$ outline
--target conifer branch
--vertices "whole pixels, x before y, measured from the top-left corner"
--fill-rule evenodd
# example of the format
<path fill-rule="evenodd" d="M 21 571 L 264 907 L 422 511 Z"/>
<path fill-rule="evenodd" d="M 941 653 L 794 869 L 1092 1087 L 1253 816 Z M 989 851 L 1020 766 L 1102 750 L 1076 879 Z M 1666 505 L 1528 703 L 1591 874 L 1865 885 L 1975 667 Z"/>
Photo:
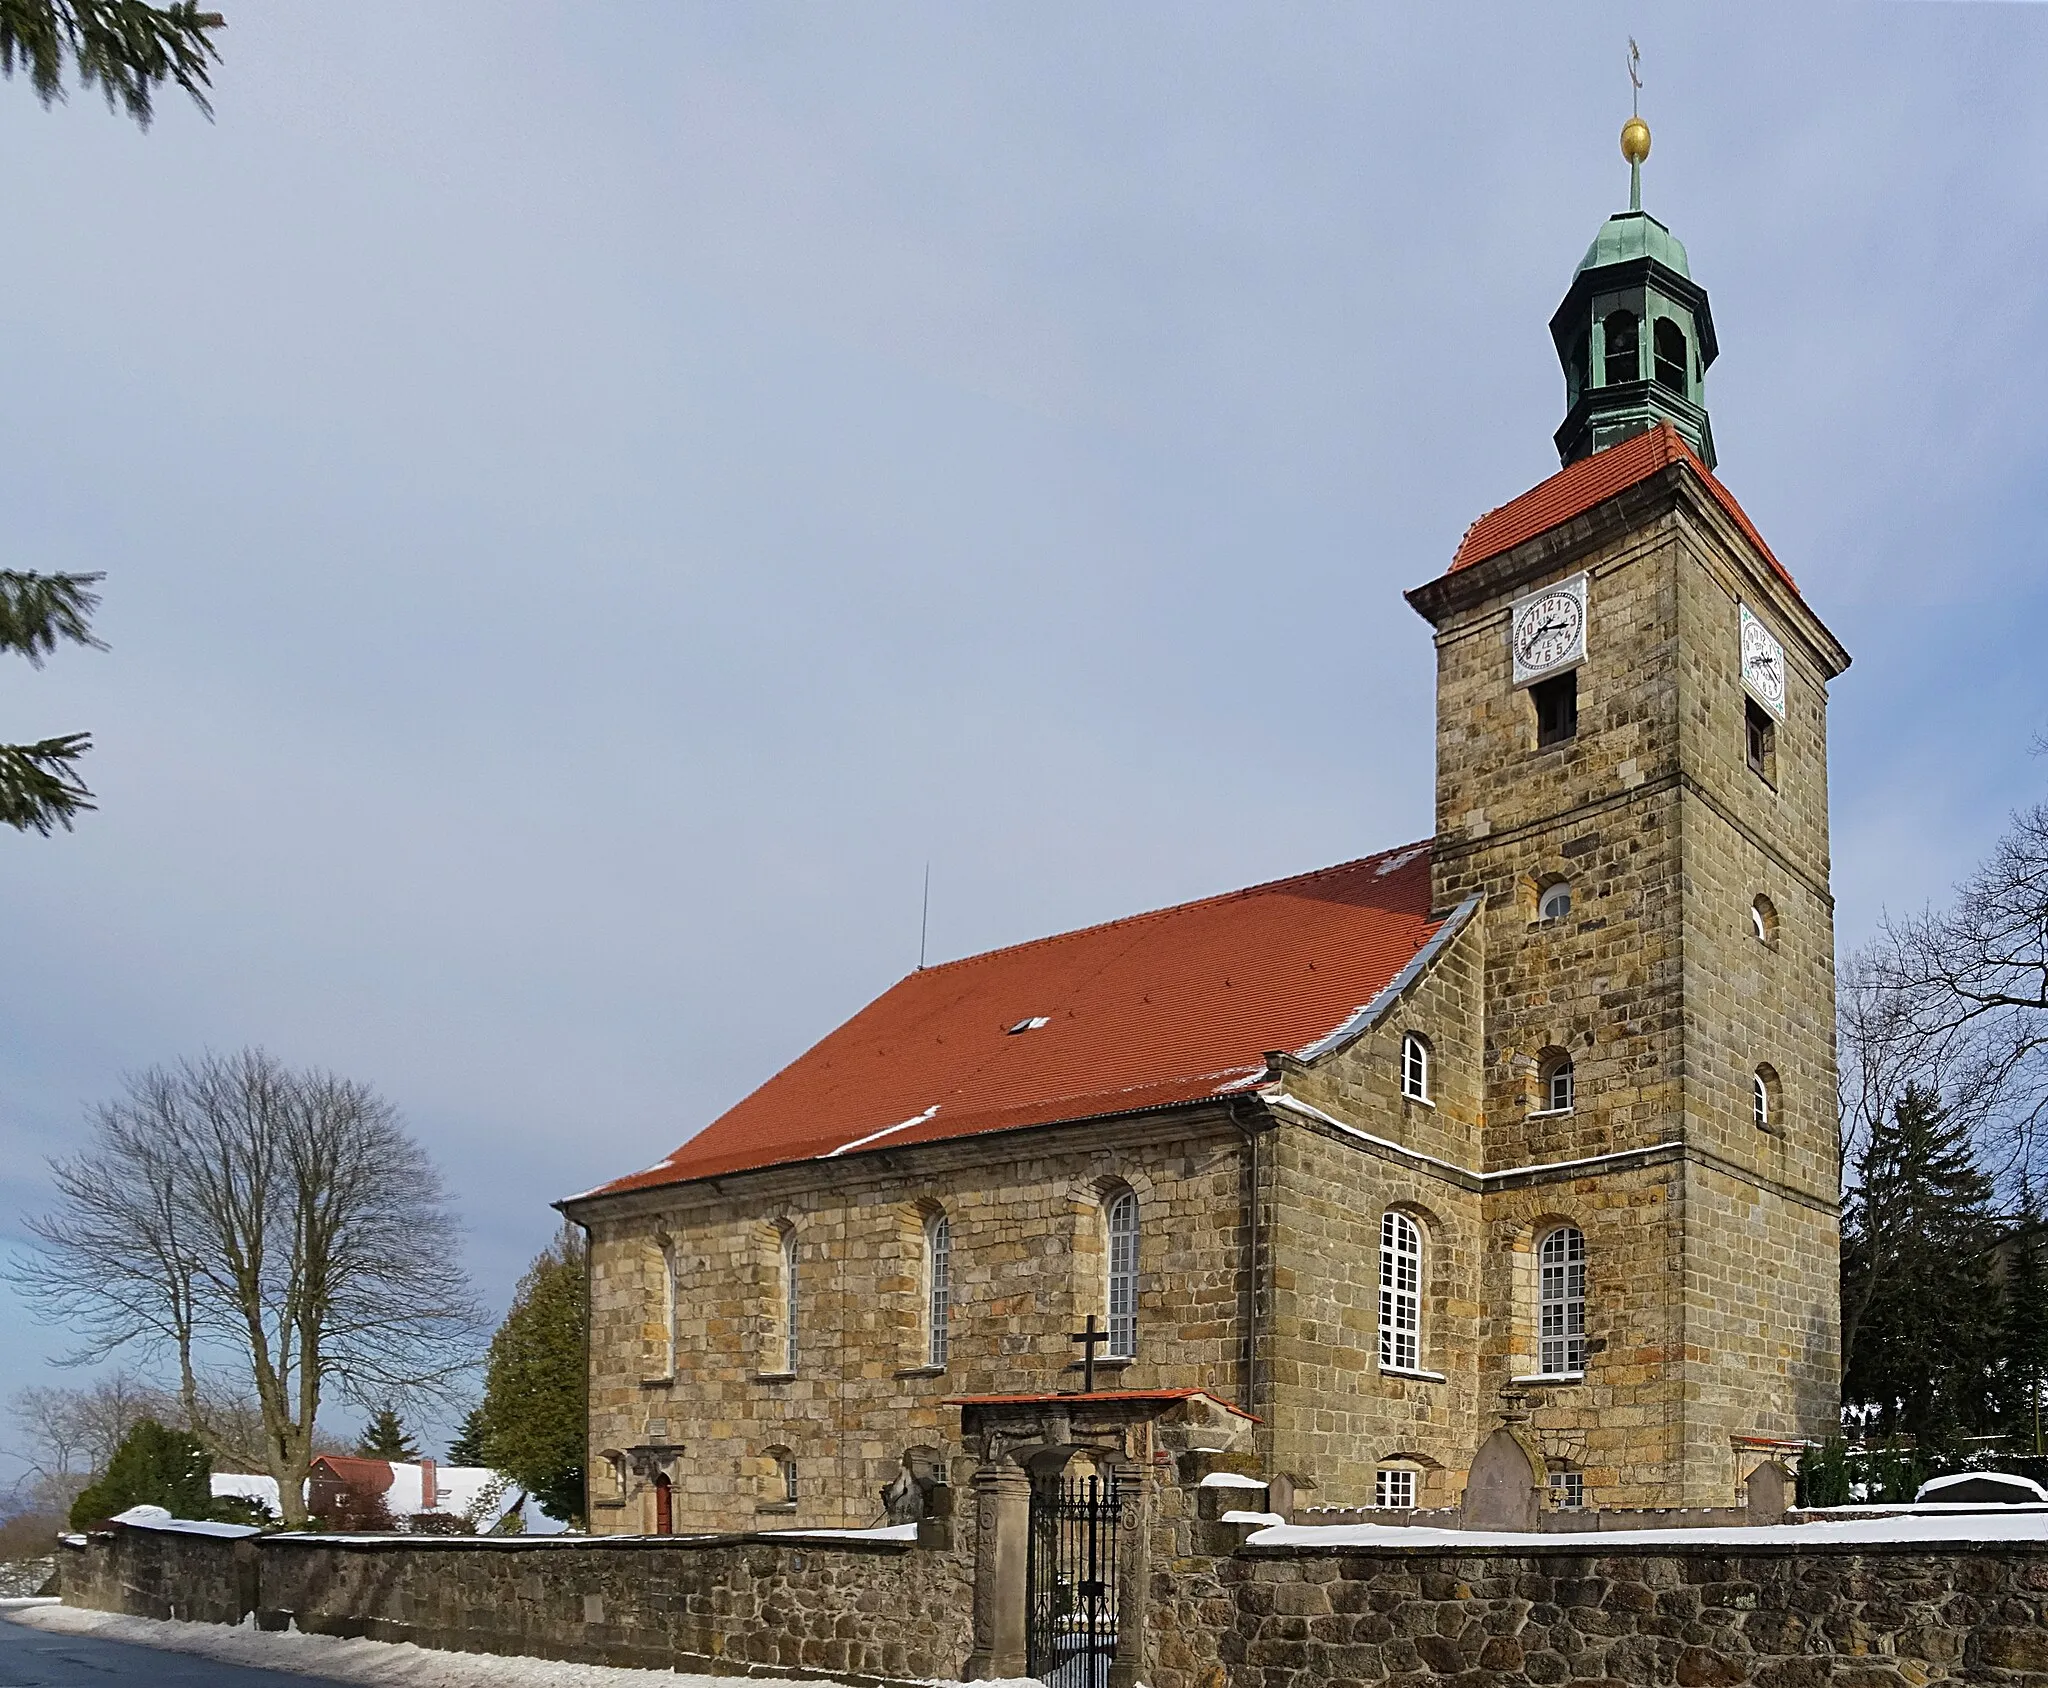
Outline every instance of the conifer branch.
<path fill-rule="evenodd" d="M 56 825 L 71 831 L 73 817 L 81 811 L 94 809 L 90 792 L 78 775 L 74 763 L 90 746 L 89 734 L 73 733 L 27 745 L 0 745 L 0 823 L 22 831 L 34 830 L 47 837 Z"/>
<path fill-rule="evenodd" d="M 158 5 L 142 0 L 0 0 L 0 72 L 10 77 L 20 68 L 45 107 L 64 98 L 63 74 L 67 61 L 75 66 L 80 85 L 103 91 L 110 110 L 121 108 L 145 130 L 153 118 L 153 92 L 172 82 L 189 95 L 201 112 L 211 118 L 209 70 L 220 58 L 210 36 L 226 25 L 221 13 L 200 10 L 193 0 Z"/>
<path fill-rule="evenodd" d="M 0 651 L 19 652 L 38 668 L 60 641 L 101 649 L 107 648 L 90 631 L 88 619 L 100 600 L 89 588 L 104 578 L 101 574 L 46 574 L 0 569 Z"/>

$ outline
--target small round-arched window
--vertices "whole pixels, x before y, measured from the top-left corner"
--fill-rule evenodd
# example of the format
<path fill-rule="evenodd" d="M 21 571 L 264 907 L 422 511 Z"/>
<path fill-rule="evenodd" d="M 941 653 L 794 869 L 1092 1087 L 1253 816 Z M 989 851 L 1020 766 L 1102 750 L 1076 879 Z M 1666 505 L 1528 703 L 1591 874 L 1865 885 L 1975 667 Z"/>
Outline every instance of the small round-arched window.
<path fill-rule="evenodd" d="M 1428 1042 L 1418 1034 L 1411 1032 L 1403 1036 L 1401 1058 L 1401 1089 L 1403 1097 L 1412 1100 L 1426 1102 L 1430 1099 L 1430 1052 Z"/>
<path fill-rule="evenodd" d="M 1547 887 L 1540 896 L 1538 906 L 1538 918 L 1544 921 L 1559 920 L 1568 917 L 1572 908 L 1572 890 L 1569 881 L 1559 881 Z"/>
<path fill-rule="evenodd" d="M 1754 1123 L 1759 1130 L 1774 1131 L 1782 1128 L 1780 1087 L 1777 1074 L 1771 1066 L 1765 1064 L 1759 1066 L 1752 1075 L 1752 1110 Z"/>
<path fill-rule="evenodd" d="M 1750 917 L 1752 934 L 1758 941 L 1770 946 L 1775 946 L 1778 934 L 1778 917 L 1774 906 L 1767 896 L 1759 894 L 1751 904 Z"/>
<path fill-rule="evenodd" d="M 1573 1062 L 1569 1055 L 1560 1051 L 1555 1053 L 1543 1062 L 1539 1074 L 1539 1092 L 1541 1111 L 1556 1113 L 1571 1112 L 1575 1105 L 1575 1078 Z"/>

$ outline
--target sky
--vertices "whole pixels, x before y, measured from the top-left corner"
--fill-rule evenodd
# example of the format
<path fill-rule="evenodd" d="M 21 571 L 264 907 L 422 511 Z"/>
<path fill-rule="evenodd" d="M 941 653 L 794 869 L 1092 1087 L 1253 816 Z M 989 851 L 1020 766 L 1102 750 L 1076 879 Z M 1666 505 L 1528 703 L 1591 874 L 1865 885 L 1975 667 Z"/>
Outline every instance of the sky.
<path fill-rule="evenodd" d="M 1564 393 L 1545 325 L 1602 218 L 1625 204 L 1626 37 L 1643 44 L 1644 203 L 1682 238 L 1712 299 L 1722 354 L 1706 382 L 1722 476 L 1857 661 L 1831 692 L 1834 871 L 1845 953 L 1884 912 L 1940 898 L 2043 787 L 2048 587 L 2038 556 L 2048 455 L 2048 9 L 2032 6 L 958 6 L 277 2 L 230 8 L 211 124 L 173 94 L 146 135 L 84 93 L 47 112 L 18 81 L 2 85 L 0 508 L 9 567 L 104 570 L 103 651 L 0 666 L 0 732 L 16 740 L 90 728 L 97 810 L 69 836 L 0 836 L 0 1251 L 49 1197 L 44 1168 L 131 1070 L 245 1044 L 368 1082 L 390 1097 L 457 1186 L 475 1282 L 494 1311 L 556 1223 L 548 1202 L 653 1162 L 917 963 L 926 864 L 934 961 L 1354 857 L 1431 831 L 1432 645 L 1399 593 L 1443 571 L 1467 523 L 1551 473 Z M 45 1366 L 66 1345 L 0 1287 L 0 1390 L 77 1378 Z"/>

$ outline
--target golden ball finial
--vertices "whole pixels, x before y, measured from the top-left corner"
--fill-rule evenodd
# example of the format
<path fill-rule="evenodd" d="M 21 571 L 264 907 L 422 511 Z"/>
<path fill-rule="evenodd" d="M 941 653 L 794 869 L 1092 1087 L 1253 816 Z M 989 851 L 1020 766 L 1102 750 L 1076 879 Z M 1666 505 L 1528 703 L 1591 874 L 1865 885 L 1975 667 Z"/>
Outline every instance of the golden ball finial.
<path fill-rule="evenodd" d="M 1648 125 L 1638 116 L 1632 116 L 1623 126 L 1620 138 L 1621 150 L 1625 159 L 1633 165 L 1640 165 L 1650 153 L 1651 137 Z"/>

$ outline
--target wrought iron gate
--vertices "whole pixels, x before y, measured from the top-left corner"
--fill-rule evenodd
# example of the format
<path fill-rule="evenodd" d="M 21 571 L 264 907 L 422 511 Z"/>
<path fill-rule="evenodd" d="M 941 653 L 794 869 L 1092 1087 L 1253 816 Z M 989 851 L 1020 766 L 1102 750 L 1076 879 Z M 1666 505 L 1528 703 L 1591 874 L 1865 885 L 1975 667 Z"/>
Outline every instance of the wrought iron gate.
<path fill-rule="evenodd" d="M 1032 1494 L 1028 1563 L 1028 1673 L 1050 1688 L 1106 1688 L 1116 1649 L 1118 1626 L 1118 1541 L 1123 1505 L 1114 1476 L 1064 1480 Z"/>

